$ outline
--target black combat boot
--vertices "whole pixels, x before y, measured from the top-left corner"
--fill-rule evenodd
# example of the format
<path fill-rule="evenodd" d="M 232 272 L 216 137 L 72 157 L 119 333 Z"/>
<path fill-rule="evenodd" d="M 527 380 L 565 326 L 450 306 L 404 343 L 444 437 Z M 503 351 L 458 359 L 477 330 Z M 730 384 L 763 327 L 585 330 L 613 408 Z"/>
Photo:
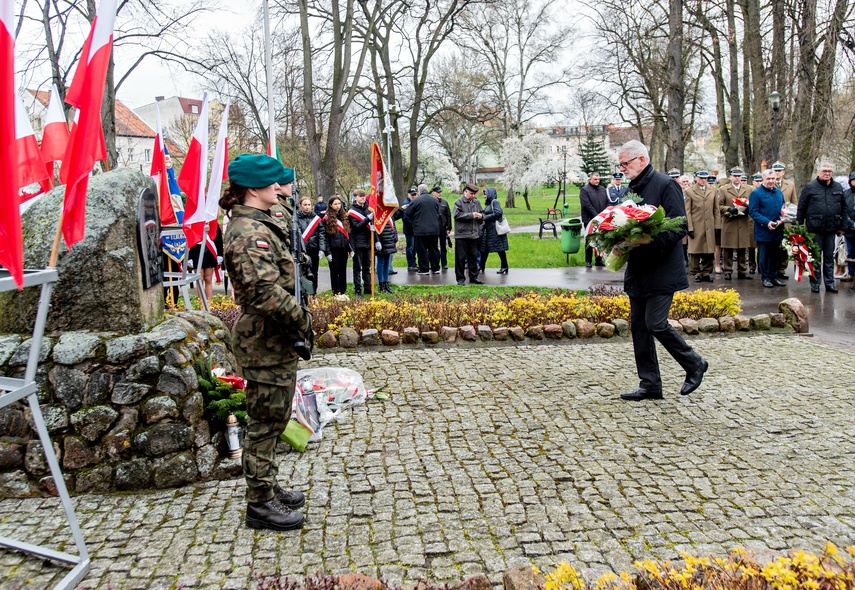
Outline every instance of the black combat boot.
<path fill-rule="evenodd" d="M 305 503 L 305 497 L 303 493 L 298 491 L 287 491 L 280 487 L 278 483 L 274 487 L 274 498 L 286 507 L 293 510 L 302 507 Z"/>
<path fill-rule="evenodd" d="M 245 524 L 250 528 L 256 529 L 291 530 L 302 528 L 304 521 L 304 517 L 299 511 L 290 509 L 282 504 L 275 497 L 267 502 L 255 503 L 248 503 L 245 520 Z"/>
<path fill-rule="evenodd" d="M 381 284 L 381 292 L 388 294 L 393 294 L 393 290 L 391 289 L 390 284 L 389 282 L 385 282 Z"/>
<path fill-rule="evenodd" d="M 362 286 L 360 285 L 354 285 L 354 293 L 356 297 L 362 297 Z"/>

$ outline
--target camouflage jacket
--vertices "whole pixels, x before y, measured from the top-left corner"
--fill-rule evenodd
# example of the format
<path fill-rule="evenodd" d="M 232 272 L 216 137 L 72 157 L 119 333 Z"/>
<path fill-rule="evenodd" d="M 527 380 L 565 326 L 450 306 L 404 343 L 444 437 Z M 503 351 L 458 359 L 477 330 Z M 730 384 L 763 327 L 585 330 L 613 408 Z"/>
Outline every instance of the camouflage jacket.
<path fill-rule="evenodd" d="M 295 275 L 293 259 L 285 243 L 287 233 L 282 222 L 266 212 L 247 206 L 236 205 L 232 210 L 231 220 L 224 237 L 224 261 L 233 285 L 235 300 L 243 310 L 232 330 L 232 344 L 237 361 L 244 370 L 254 367 L 271 367 L 291 360 L 296 357 L 291 343 L 309 328 L 307 315 L 293 294 Z"/>

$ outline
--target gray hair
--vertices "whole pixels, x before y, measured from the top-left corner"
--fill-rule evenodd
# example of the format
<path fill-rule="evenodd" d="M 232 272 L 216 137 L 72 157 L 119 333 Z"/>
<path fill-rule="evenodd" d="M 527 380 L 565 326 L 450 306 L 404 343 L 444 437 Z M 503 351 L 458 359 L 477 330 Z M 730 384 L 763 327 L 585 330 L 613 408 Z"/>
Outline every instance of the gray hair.
<path fill-rule="evenodd" d="M 824 160 L 825 161 L 820 161 L 820 162 L 817 167 L 817 171 L 818 170 L 824 167 L 828 167 L 832 169 L 833 172 L 834 168 L 834 165 L 830 161 Z"/>
<path fill-rule="evenodd" d="M 765 180 L 768 176 L 773 175 L 777 177 L 777 174 L 775 170 L 769 169 L 765 169 L 761 174 L 763 179 Z"/>
<path fill-rule="evenodd" d="M 618 151 L 618 154 L 624 154 L 628 156 L 635 157 L 644 156 L 649 162 L 649 153 L 647 147 L 639 141 L 635 140 L 630 140 L 621 146 Z"/>
<path fill-rule="evenodd" d="M 428 188 L 426 184 L 419 184 L 417 188 L 419 194 L 428 192 Z"/>

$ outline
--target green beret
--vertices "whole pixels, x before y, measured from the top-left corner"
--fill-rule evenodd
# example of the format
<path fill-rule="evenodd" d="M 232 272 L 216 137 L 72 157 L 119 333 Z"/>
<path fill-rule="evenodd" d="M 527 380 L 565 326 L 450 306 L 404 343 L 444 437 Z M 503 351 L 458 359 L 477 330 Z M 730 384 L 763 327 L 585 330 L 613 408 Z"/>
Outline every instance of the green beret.
<path fill-rule="evenodd" d="M 295 173 L 293 168 L 285 167 L 283 176 L 277 181 L 280 186 L 292 183 L 295 177 Z"/>
<path fill-rule="evenodd" d="M 228 165 L 228 175 L 231 182 L 247 188 L 259 188 L 266 187 L 278 182 L 283 176 L 284 168 L 278 160 L 267 155 L 255 154 L 241 154 Z"/>

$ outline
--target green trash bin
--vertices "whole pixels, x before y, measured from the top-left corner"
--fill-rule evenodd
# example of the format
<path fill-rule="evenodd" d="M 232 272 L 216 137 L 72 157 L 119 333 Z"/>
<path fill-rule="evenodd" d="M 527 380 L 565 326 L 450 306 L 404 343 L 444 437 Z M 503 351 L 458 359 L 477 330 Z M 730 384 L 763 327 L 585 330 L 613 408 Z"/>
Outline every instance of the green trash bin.
<path fill-rule="evenodd" d="M 581 242 L 581 236 L 583 225 L 580 218 L 569 218 L 561 222 L 561 246 L 562 252 L 569 255 L 576 253 L 580 250 Z"/>

